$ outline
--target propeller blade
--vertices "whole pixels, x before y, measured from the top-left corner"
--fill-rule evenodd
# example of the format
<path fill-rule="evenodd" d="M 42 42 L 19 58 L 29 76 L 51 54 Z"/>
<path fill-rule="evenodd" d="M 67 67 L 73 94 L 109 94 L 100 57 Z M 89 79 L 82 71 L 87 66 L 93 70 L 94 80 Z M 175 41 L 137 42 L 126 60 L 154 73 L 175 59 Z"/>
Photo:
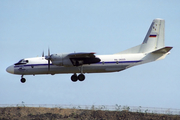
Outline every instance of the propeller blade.
<path fill-rule="evenodd" d="M 48 60 L 48 71 L 50 71 L 50 60 Z"/>
<path fill-rule="evenodd" d="M 50 57 L 50 49 L 48 47 L 48 57 Z"/>
<path fill-rule="evenodd" d="M 48 47 L 48 71 L 50 71 L 50 62 L 51 58 L 50 53 L 50 49 Z"/>
<path fill-rule="evenodd" d="M 44 50 L 42 53 L 42 57 L 44 57 Z"/>

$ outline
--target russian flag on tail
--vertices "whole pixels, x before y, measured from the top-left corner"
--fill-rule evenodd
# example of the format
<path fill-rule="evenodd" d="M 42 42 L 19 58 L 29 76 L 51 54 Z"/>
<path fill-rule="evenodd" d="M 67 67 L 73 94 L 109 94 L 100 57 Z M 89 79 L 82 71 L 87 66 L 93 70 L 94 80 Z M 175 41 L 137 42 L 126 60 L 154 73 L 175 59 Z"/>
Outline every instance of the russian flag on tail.
<path fill-rule="evenodd" d="M 158 35 L 151 35 L 148 37 L 156 37 Z"/>

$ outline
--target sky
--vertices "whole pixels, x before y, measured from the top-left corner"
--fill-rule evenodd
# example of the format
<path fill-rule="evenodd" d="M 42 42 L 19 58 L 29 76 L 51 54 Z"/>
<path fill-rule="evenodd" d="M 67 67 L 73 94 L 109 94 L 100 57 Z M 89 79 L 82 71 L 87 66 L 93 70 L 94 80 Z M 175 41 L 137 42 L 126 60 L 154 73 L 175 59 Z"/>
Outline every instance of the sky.
<path fill-rule="evenodd" d="M 180 22 L 180 14 L 179 0 L 166 1 L 162 0 L 139 0 L 135 1 L 127 0 L 70 0 L 28 0 L 24 1 L 18 0 L 15 1 L 11 0 L 6 1 L 2 0 L 0 2 L 0 46 L 1 64 L 0 71 L 0 104 L 19 104 L 23 102 L 26 104 L 47 104 L 102 105 L 117 105 L 171 108 L 180 109 L 180 83 L 179 64 L 180 58 L 179 54 L 180 48 L 180 38 L 179 34 Z M 127 49 L 136 45 L 141 44 L 149 28 L 151 23 L 156 18 L 160 18 L 165 19 L 165 42 L 166 46 L 173 46 L 172 53 L 162 60 L 141 65 L 130 68 L 121 72 L 111 73 L 100 73 L 86 74 L 86 80 L 82 82 L 72 82 L 70 78 L 72 74 L 45 75 L 25 76 L 27 82 L 23 84 L 20 81 L 21 76 L 7 73 L 6 68 L 24 58 L 41 56 L 43 51 L 47 54 L 48 48 L 50 48 L 51 53 L 95 52 L 98 55 L 113 54 Z"/>

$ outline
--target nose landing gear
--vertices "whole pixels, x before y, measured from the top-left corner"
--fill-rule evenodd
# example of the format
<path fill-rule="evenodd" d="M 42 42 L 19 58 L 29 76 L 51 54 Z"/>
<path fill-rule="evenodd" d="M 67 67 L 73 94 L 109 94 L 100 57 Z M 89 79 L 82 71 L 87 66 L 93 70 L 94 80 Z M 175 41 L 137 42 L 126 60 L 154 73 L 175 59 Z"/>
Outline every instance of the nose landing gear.
<path fill-rule="evenodd" d="M 20 79 L 21 83 L 25 83 L 27 81 L 25 80 L 27 79 L 23 78 L 23 74 L 21 77 L 21 81 Z"/>

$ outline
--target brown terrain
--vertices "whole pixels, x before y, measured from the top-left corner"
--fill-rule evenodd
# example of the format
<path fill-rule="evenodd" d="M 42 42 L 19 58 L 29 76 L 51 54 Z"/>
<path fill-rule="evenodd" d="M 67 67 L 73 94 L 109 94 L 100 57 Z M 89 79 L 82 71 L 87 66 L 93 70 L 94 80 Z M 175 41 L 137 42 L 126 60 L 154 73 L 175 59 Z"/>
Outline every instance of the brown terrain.
<path fill-rule="evenodd" d="M 110 111 L 96 110 L 92 110 L 72 109 L 68 109 L 52 108 L 48 108 L 24 107 L 6 107 L 4 108 L 0 108 L 0 120 L 180 120 L 180 116 L 178 115 L 166 115 L 162 114 L 144 113 L 133 112 L 123 111 Z"/>

